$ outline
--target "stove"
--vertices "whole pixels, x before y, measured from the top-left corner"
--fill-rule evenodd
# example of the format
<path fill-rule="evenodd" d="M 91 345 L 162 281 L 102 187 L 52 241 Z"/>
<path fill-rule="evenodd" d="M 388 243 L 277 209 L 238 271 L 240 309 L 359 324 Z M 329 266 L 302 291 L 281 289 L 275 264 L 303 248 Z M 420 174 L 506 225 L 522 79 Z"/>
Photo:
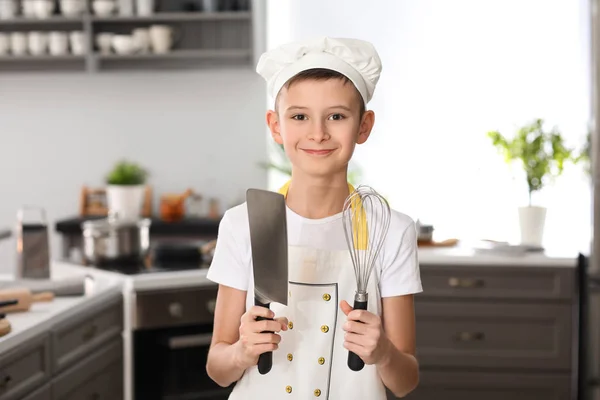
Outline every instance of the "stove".
<path fill-rule="evenodd" d="M 208 268 L 209 264 L 203 263 L 199 264 L 182 261 L 174 261 L 158 263 L 154 262 L 131 261 L 122 261 L 104 262 L 87 266 L 109 271 L 129 275 L 141 275 L 145 274 L 195 270 Z"/>

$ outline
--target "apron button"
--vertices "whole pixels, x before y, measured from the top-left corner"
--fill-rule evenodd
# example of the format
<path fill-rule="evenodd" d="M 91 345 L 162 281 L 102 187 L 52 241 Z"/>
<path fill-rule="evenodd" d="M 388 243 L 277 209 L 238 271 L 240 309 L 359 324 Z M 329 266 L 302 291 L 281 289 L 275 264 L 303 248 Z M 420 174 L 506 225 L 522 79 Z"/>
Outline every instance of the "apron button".
<path fill-rule="evenodd" d="M 318 360 L 318 362 L 321 366 L 322 365 L 325 363 L 325 359 L 324 357 L 320 357 Z"/>
<path fill-rule="evenodd" d="M 319 389 L 315 389 L 314 392 L 315 397 L 319 397 L 321 395 L 321 391 Z"/>
<path fill-rule="evenodd" d="M 288 327 L 289 329 L 293 329 L 293 322 L 289 321 L 291 322 L 288 322 Z"/>
<path fill-rule="evenodd" d="M 287 359 L 290 361 L 294 360 L 293 359 L 293 355 L 290 353 L 287 354 Z"/>
<path fill-rule="evenodd" d="M 323 333 L 327 333 L 329 331 L 329 327 L 327 325 L 323 325 L 321 326 L 321 330 Z"/>
<path fill-rule="evenodd" d="M 286 391 L 287 393 L 291 393 L 292 391 L 292 387 L 290 386 L 286 386 Z"/>
<path fill-rule="evenodd" d="M 328 301 L 330 301 L 331 297 L 330 294 L 327 293 L 323 295 L 323 300 Z"/>

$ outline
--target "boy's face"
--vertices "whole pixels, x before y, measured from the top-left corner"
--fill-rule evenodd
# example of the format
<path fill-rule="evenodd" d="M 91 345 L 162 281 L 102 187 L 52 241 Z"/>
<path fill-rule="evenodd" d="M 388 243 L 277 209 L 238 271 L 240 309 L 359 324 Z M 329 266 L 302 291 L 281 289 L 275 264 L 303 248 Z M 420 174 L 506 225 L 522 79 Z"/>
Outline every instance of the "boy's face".
<path fill-rule="evenodd" d="M 295 82 L 288 88 L 283 88 L 280 93 L 278 103 L 278 111 L 268 111 L 267 121 L 274 139 L 278 144 L 283 144 L 287 155 L 290 159 L 295 170 L 299 170 L 308 175 L 323 177 L 331 176 L 346 170 L 353 153 L 355 145 L 364 143 L 370 134 L 374 121 L 374 113 L 366 110 L 361 119 L 360 110 L 360 96 L 352 84 L 341 79 L 330 79 L 328 80 L 306 80 Z"/>

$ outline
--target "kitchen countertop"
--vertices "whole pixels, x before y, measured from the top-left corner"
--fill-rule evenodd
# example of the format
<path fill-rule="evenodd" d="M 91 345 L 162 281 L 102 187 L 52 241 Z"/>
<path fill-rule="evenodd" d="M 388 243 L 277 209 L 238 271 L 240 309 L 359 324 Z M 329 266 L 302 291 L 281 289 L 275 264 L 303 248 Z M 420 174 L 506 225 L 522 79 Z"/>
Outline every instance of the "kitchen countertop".
<path fill-rule="evenodd" d="M 53 263 L 51 270 L 52 280 L 59 280 L 63 278 L 70 278 L 89 275 L 93 278 L 86 282 L 86 294 L 81 296 L 57 297 L 50 302 L 42 303 L 34 303 L 29 311 L 25 312 L 7 314 L 6 318 L 11 324 L 11 332 L 0 338 L 0 353 L 12 349 L 49 328 L 57 322 L 83 312 L 88 308 L 93 307 L 106 301 L 116 294 L 122 292 L 123 280 L 117 275 L 111 276 L 95 270 L 86 270 L 81 267 L 60 263 Z M 9 274 L 0 274 L 0 281 L 13 280 L 13 276 Z"/>
<path fill-rule="evenodd" d="M 104 302 L 116 293 L 131 291 L 136 292 L 208 285 L 215 285 L 206 278 L 207 269 L 156 272 L 150 274 L 126 275 L 65 262 L 54 261 L 52 267 L 52 278 L 57 280 L 62 278 L 88 275 L 94 278 L 86 283 L 86 294 L 82 296 L 58 297 L 47 303 L 35 303 L 29 312 L 7 314 L 7 319 L 11 322 L 12 332 L 0 338 L 0 353 L 12 348 L 42 332 L 57 322 L 82 312 L 88 308 Z M 421 267 L 430 265 L 441 266 L 485 266 L 554 267 L 573 268 L 577 266 L 577 251 L 538 253 L 531 253 L 524 256 L 493 254 L 481 254 L 470 248 L 455 247 L 457 248 L 419 248 L 419 258 Z M 0 281 L 12 280 L 12 276 L 7 274 L 0 275 Z"/>

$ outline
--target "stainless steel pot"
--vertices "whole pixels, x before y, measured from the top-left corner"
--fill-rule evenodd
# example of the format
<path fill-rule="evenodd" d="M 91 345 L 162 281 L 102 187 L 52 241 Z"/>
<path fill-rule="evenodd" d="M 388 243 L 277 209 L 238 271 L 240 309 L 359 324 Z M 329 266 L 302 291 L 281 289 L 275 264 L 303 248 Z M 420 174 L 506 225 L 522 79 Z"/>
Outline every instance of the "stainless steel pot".
<path fill-rule="evenodd" d="M 90 263 L 97 264 L 122 260 L 126 261 L 136 260 L 141 261 L 148 255 L 150 247 L 150 229 L 151 221 L 148 219 L 142 219 L 135 221 L 130 221 L 120 220 L 112 215 L 105 219 L 85 221 L 82 225 L 83 235 L 83 251 L 85 260 Z"/>

